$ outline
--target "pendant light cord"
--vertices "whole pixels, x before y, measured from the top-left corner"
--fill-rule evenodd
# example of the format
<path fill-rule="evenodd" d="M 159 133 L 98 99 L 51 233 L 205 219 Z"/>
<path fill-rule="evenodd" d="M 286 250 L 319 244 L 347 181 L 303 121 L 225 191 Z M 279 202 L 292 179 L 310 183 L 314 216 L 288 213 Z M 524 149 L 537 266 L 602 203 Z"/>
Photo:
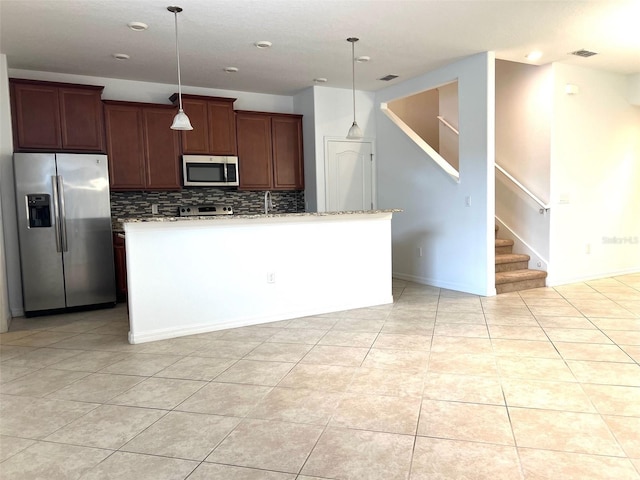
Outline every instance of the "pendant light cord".
<path fill-rule="evenodd" d="M 353 41 L 351 42 L 352 46 L 352 85 L 353 107 L 353 118 L 354 124 L 356 121 L 356 113 L 355 90 L 355 42 Z"/>
<path fill-rule="evenodd" d="M 180 63 L 179 47 L 178 38 L 178 28 L 177 11 L 174 11 L 175 29 L 176 46 L 177 66 L 178 79 L 179 101 L 179 110 L 181 111 L 183 110 L 181 92 L 181 86 Z"/>

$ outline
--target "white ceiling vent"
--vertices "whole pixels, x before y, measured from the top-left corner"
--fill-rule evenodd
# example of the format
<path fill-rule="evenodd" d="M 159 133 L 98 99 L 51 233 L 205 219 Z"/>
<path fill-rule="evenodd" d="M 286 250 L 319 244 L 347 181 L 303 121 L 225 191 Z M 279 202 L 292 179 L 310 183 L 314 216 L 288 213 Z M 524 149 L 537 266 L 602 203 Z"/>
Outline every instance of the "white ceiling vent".
<path fill-rule="evenodd" d="M 384 81 L 390 81 L 395 79 L 398 78 L 398 75 L 389 74 L 381 78 L 379 78 L 379 80 Z"/>
<path fill-rule="evenodd" d="M 583 49 L 582 49 L 575 51 L 571 52 L 571 54 L 577 56 L 586 58 L 592 56 L 597 55 L 597 52 L 594 52 Z"/>

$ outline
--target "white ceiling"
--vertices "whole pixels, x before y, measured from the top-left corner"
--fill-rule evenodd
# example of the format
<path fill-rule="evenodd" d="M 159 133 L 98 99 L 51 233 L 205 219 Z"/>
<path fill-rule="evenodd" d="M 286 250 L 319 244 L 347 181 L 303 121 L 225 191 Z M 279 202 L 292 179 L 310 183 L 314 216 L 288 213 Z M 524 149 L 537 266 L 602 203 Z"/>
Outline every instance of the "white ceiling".
<path fill-rule="evenodd" d="M 9 68 L 46 71 L 174 84 L 176 80 L 174 17 L 165 8 L 170 5 L 181 5 L 185 10 L 179 15 L 180 51 L 183 85 L 290 95 L 314 84 L 313 78 L 327 77 L 326 86 L 351 88 L 351 52 L 347 37 L 357 35 L 356 56 L 368 55 L 372 61 L 356 65 L 356 88 L 373 91 L 390 84 L 376 79 L 388 74 L 400 75 L 396 82 L 411 78 L 460 58 L 487 50 L 495 50 L 497 58 L 523 62 L 527 53 L 537 48 L 545 54 L 536 64 L 559 61 L 625 74 L 640 73 L 640 0 L 497 0 L 187 0 L 135 0 L 0 0 L 0 53 L 6 54 Z M 583 48 L 597 52 L 596 56 L 589 58 L 572 57 L 569 52 Z M 150 28 L 144 32 L 134 32 L 126 26 L 131 21 L 146 22 Z M 259 50 L 252 44 L 261 40 L 273 41 L 272 49 Z M 113 59 L 113 53 L 127 53 L 131 58 L 125 61 Z M 226 66 L 239 67 L 239 73 L 230 74 L 223 71 Z"/>

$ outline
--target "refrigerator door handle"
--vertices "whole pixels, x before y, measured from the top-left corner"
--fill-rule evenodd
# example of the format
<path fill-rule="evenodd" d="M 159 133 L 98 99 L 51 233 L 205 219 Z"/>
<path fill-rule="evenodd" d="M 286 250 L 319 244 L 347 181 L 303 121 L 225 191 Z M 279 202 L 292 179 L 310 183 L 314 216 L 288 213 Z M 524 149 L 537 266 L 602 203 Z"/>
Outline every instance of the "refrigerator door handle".
<path fill-rule="evenodd" d="M 53 210 L 55 235 L 56 245 L 56 252 L 62 252 L 61 235 L 60 221 L 59 206 L 58 183 L 57 176 L 51 176 L 52 188 Z"/>
<path fill-rule="evenodd" d="M 65 207 L 63 179 L 62 175 L 57 175 L 58 183 L 58 190 L 60 210 L 60 226 L 62 245 L 62 251 L 67 253 L 68 249 L 68 241 L 66 225 L 66 212 Z"/>

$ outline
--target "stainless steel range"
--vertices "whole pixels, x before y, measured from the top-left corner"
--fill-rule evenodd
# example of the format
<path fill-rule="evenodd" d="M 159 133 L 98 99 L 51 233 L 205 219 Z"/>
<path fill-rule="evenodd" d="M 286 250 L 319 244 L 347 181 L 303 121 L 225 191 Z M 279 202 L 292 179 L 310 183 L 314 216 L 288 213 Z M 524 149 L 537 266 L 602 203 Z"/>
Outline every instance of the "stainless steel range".
<path fill-rule="evenodd" d="M 201 205 L 185 205 L 179 208 L 179 216 L 204 216 L 227 215 L 233 215 L 233 210 L 231 206 Z"/>

